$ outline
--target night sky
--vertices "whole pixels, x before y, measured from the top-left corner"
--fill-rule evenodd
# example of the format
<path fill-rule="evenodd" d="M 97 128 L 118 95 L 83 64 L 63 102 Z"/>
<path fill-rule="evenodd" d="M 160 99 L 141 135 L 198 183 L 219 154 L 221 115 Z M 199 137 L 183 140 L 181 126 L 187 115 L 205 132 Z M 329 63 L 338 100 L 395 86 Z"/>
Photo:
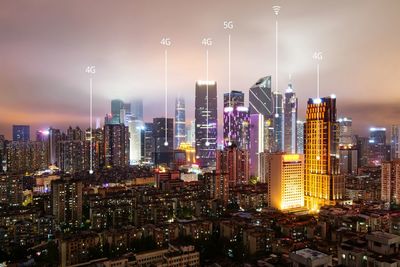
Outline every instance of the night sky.
<path fill-rule="evenodd" d="M 299 118 L 304 118 L 306 99 L 316 96 L 316 64 L 312 57 L 313 51 L 323 51 L 324 57 L 321 66 L 321 95 L 337 94 L 338 115 L 352 117 L 355 133 L 366 134 L 370 126 L 389 126 L 396 123 L 400 124 L 400 88 L 398 80 L 400 76 L 400 0 L 375 1 L 361 0 L 268 1 L 264 0 L 180 0 L 131 0 L 127 1 L 79 0 L 66 1 L 42 0 L 32 1 L 0 0 L 0 133 L 11 137 L 11 124 L 30 124 L 32 133 L 37 129 L 46 128 L 50 126 L 65 128 L 69 125 L 87 127 L 89 118 L 89 86 L 88 75 L 84 72 L 86 65 L 96 65 L 94 81 L 94 115 L 102 119 L 110 110 L 110 100 L 117 97 L 128 102 L 135 97 L 143 97 L 145 118 L 148 122 L 155 116 L 164 116 L 164 48 L 159 44 L 163 36 L 172 38 L 172 46 L 168 48 L 169 60 L 169 117 L 174 115 L 174 98 L 179 95 L 186 97 L 188 119 L 194 119 L 194 87 L 196 79 L 205 79 L 205 49 L 201 44 L 202 37 L 211 37 L 214 45 L 209 48 L 209 78 L 217 81 L 219 93 L 219 113 L 222 106 L 222 94 L 228 90 L 228 33 L 223 27 L 223 20 L 233 20 L 235 25 L 232 31 L 232 89 L 245 91 L 248 101 L 248 90 L 261 76 L 272 75 L 275 83 L 275 16 L 271 7 L 278 4 L 282 7 L 279 16 L 279 86 L 281 91 L 285 89 L 291 73 L 293 86 L 299 97 Z"/>

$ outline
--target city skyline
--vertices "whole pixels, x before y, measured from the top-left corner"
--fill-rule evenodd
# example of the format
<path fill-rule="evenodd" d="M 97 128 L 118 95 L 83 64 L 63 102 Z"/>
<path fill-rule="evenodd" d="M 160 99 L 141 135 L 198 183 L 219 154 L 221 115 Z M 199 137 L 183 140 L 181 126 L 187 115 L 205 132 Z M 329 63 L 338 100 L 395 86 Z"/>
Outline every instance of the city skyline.
<path fill-rule="evenodd" d="M 326 2 L 300 1 L 296 3 L 288 3 L 281 1 L 257 1 L 247 6 L 237 2 L 204 4 L 196 3 L 190 5 L 182 1 L 173 1 L 181 7 L 176 10 L 163 3 L 158 3 L 160 12 L 152 13 L 152 4 L 144 1 L 124 2 L 115 8 L 115 14 L 104 16 L 110 7 L 106 2 L 84 4 L 76 2 L 60 5 L 44 1 L 38 4 L 24 4 L 24 11 L 20 13 L 19 3 L 3 2 L 0 15 L 5 25 L 2 36 L 5 41 L 0 46 L 3 62 L 0 68 L 0 86 L 4 88 L 0 102 L 0 111 L 3 115 L 0 121 L 0 133 L 11 136 L 11 124 L 29 124 L 32 132 L 45 127 L 66 128 L 70 125 L 79 125 L 83 128 L 88 125 L 89 109 L 89 83 L 84 68 L 92 64 L 96 66 L 94 78 L 94 118 L 102 118 L 108 113 L 111 99 L 130 101 L 135 98 L 143 98 L 145 122 L 164 114 L 163 103 L 163 48 L 159 43 L 162 37 L 169 36 L 173 42 L 169 50 L 169 77 L 168 116 L 172 117 L 174 113 L 174 99 L 179 95 L 184 96 L 188 107 L 194 106 L 195 80 L 205 79 L 205 59 L 201 39 L 210 36 L 213 40 L 213 45 L 210 49 L 210 80 L 216 80 L 219 85 L 218 96 L 218 114 L 222 117 L 222 95 L 228 91 L 228 33 L 223 27 L 223 20 L 232 20 L 235 26 L 232 32 L 232 90 L 241 90 L 247 95 L 249 88 L 261 77 L 271 75 L 274 85 L 274 16 L 271 6 L 277 4 L 282 6 L 279 16 L 279 45 L 280 53 L 279 90 L 283 93 L 290 76 L 299 98 L 299 119 L 304 120 L 307 99 L 316 95 L 316 82 L 315 63 L 312 58 L 313 51 L 323 51 L 324 59 L 321 63 L 321 96 L 337 94 L 339 116 L 352 116 L 354 123 L 354 132 L 366 135 L 370 126 L 387 127 L 396 123 L 396 115 L 399 111 L 396 102 L 400 97 L 394 78 L 399 74 L 398 55 L 394 50 L 400 42 L 400 37 L 388 29 L 400 19 L 395 16 L 400 4 L 396 1 L 387 1 L 384 6 L 376 1 L 350 2 Z M 186 108 L 188 122 L 194 118 L 194 109 Z M 187 28 L 179 27 L 183 21 L 188 23 Z M 201 17 L 207 11 L 207 21 Z M 111 33 L 116 38 L 107 38 Z M 72 20 L 72 14 L 78 19 Z M 318 25 L 312 22 L 318 19 Z M 150 107 L 159 106 L 159 110 Z M 100 21 L 103 16 L 108 19 Z M 370 18 L 372 12 L 375 19 Z"/>

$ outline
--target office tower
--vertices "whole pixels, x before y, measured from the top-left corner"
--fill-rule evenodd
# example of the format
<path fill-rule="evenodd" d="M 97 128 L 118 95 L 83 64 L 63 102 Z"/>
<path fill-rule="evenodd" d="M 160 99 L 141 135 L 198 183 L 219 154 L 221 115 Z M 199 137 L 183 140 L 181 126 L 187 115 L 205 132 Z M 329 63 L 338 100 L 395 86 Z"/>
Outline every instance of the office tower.
<path fill-rule="evenodd" d="M 283 106 L 283 98 L 282 94 L 278 92 L 274 92 L 273 94 L 274 108 L 273 124 L 274 132 L 274 147 L 273 152 L 280 152 L 284 150 L 284 127 Z"/>
<path fill-rule="evenodd" d="M 336 114 L 336 98 L 332 96 L 323 98 L 309 99 L 307 104 L 305 130 L 305 144 L 304 148 L 305 160 L 305 205 L 309 210 L 316 211 L 323 205 L 334 205 L 344 197 L 344 180 L 343 176 L 339 175 L 339 132 Z"/>
<path fill-rule="evenodd" d="M 297 121 L 297 153 L 300 154 L 304 154 L 304 126 L 305 122 L 303 121 Z"/>
<path fill-rule="evenodd" d="M 367 137 L 363 137 L 356 135 L 355 136 L 356 147 L 358 150 L 358 166 L 361 167 L 366 166 L 368 165 L 368 161 L 369 143 L 369 138 Z"/>
<path fill-rule="evenodd" d="M 250 172 L 250 176 L 258 177 L 261 182 L 266 182 L 261 180 L 262 175 L 261 170 L 260 153 L 264 153 L 264 127 L 265 129 L 264 122 L 264 116 L 261 114 L 250 114 L 250 125 L 249 129 L 250 135 L 249 154 Z"/>
<path fill-rule="evenodd" d="M 105 160 L 105 166 L 110 167 L 123 167 L 129 165 L 129 129 L 123 124 L 109 124 L 104 126 L 104 138 Z"/>
<path fill-rule="evenodd" d="M 195 120 L 191 121 L 186 125 L 186 142 L 191 144 L 192 147 L 195 147 L 196 145 L 195 133 L 195 129 L 196 125 L 195 124 Z"/>
<path fill-rule="evenodd" d="M 241 149 L 248 149 L 249 144 L 249 117 L 248 108 L 244 106 L 244 93 L 239 91 L 232 91 L 229 93 L 225 93 L 224 96 L 223 128 L 224 145 L 229 146 L 235 144 Z"/>
<path fill-rule="evenodd" d="M 344 117 L 338 119 L 340 132 L 339 137 L 339 142 L 340 146 L 344 145 L 342 146 L 354 145 L 353 137 L 352 124 L 352 119 L 350 118 Z"/>
<path fill-rule="evenodd" d="M 57 144 L 60 140 L 61 142 L 62 136 L 61 131 L 58 129 L 50 128 L 49 131 L 49 140 L 48 144 L 49 148 L 49 154 L 50 162 L 48 163 L 55 165 L 57 164 L 58 153 L 57 148 Z"/>
<path fill-rule="evenodd" d="M 391 150 L 391 160 L 398 159 L 400 158 L 400 125 L 392 125 L 391 130 L 391 144 L 390 142 Z"/>
<path fill-rule="evenodd" d="M 28 125 L 13 125 L 13 141 L 25 141 L 25 142 L 30 140 L 30 126 Z"/>
<path fill-rule="evenodd" d="M 260 114 L 266 117 L 270 117 L 273 113 L 273 103 L 272 96 L 273 98 L 271 87 L 271 76 L 267 76 L 260 79 L 250 88 L 249 93 L 249 114 Z"/>
<path fill-rule="evenodd" d="M 298 104 L 298 100 L 294 92 L 291 84 L 289 84 L 287 90 L 286 88 L 284 103 L 284 152 L 294 154 L 297 150 L 297 124 Z"/>
<path fill-rule="evenodd" d="M 381 200 L 388 203 L 400 204 L 400 160 L 395 160 L 393 161 L 383 161 L 381 167 Z"/>
<path fill-rule="evenodd" d="M 203 176 L 203 180 L 207 198 L 221 200 L 224 205 L 228 205 L 229 195 L 229 178 L 227 173 L 223 173 L 214 171 L 213 172 L 209 172 L 204 174 Z"/>
<path fill-rule="evenodd" d="M 144 122 L 140 120 L 133 120 L 129 122 L 130 145 L 130 157 L 129 155 L 130 164 L 133 165 L 139 164 L 142 159 L 142 133 L 144 130 Z"/>
<path fill-rule="evenodd" d="M 195 129 L 196 147 L 196 158 L 201 168 L 202 167 L 214 167 L 215 163 L 217 144 L 217 120 L 218 116 L 217 111 L 217 85 L 215 81 L 197 81 L 195 89 L 195 121 L 196 125 Z"/>
<path fill-rule="evenodd" d="M 125 116 L 124 121 L 125 126 L 128 126 L 129 128 L 129 122 L 133 120 L 134 119 L 132 115 L 131 108 L 131 103 L 124 103 L 123 106 L 123 110 L 124 110 L 123 112 Z"/>
<path fill-rule="evenodd" d="M 247 184 L 249 179 L 249 158 L 248 151 L 239 149 L 235 144 L 229 147 L 225 147 L 224 150 L 217 150 L 216 155 L 216 173 L 227 173 L 229 178 L 229 185 L 234 186 L 242 184 Z"/>
<path fill-rule="evenodd" d="M 155 144 L 155 142 L 153 134 L 153 123 L 145 123 L 144 136 L 144 162 L 151 163 L 149 162 L 154 162 Z"/>
<path fill-rule="evenodd" d="M 51 199 L 52 213 L 54 217 L 56 223 L 60 225 L 72 225 L 79 226 L 82 221 L 82 208 L 83 204 L 82 197 L 82 190 L 83 186 L 82 181 L 71 179 L 61 179 L 57 180 L 53 180 L 51 183 Z"/>
<path fill-rule="evenodd" d="M 131 103 L 131 112 L 132 118 L 136 119 L 137 120 L 142 120 L 143 122 L 143 100 L 141 99 L 134 99 Z"/>
<path fill-rule="evenodd" d="M 21 206 L 23 202 L 23 181 L 22 176 L 18 175 L 1 175 L 0 178 L 0 205 L 2 205 L 5 207 Z"/>
<path fill-rule="evenodd" d="M 179 147 L 181 143 L 186 141 L 186 131 L 185 126 L 186 128 L 185 109 L 185 102 L 184 98 L 180 97 L 177 97 L 175 103 L 175 149 L 179 148 Z"/>
<path fill-rule="evenodd" d="M 304 206 L 304 156 L 297 154 L 271 153 L 273 154 L 267 154 L 265 159 L 266 169 L 266 179 L 268 183 L 268 202 L 269 206 L 280 210 L 284 210 L 302 207 Z"/>
<path fill-rule="evenodd" d="M 380 166 L 382 161 L 389 160 L 388 149 L 387 145 L 386 144 L 386 128 L 381 128 L 371 127 L 370 129 L 369 146 L 368 144 L 369 149 L 368 154 L 368 164 L 372 166 Z"/>
<path fill-rule="evenodd" d="M 173 118 L 153 118 L 153 136 L 155 144 L 154 164 L 166 164 L 168 165 L 172 163 L 173 159 L 173 152 L 174 148 L 173 143 Z"/>
<path fill-rule="evenodd" d="M 13 141 L 8 143 L 6 148 L 7 152 L 7 158 L 6 162 L 7 166 L 7 172 L 9 173 L 22 174 L 26 172 L 30 172 L 47 169 L 48 165 L 48 151 L 47 144 L 43 142 L 29 141 L 25 142 L 19 141 Z"/>
<path fill-rule="evenodd" d="M 357 175 L 358 167 L 358 150 L 356 146 L 350 145 L 346 146 L 340 146 L 339 152 L 339 156 L 340 174 L 345 175 Z"/>
<path fill-rule="evenodd" d="M 71 139 L 73 140 L 62 140 L 57 143 L 59 153 L 57 161 L 59 167 L 63 172 L 74 174 L 72 173 L 83 171 L 88 168 L 88 159 L 89 155 L 86 155 L 85 143 L 86 142 L 78 139 L 77 140 Z"/>
<path fill-rule="evenodd" d="M 125 122 L 124 120 L 125 112 L 124 107 L 124 103 L 123 101 L 118 99 L 115 99 L 111 101 L 111 121 L 108 122 L 111 124 L 120 124 Z"/>

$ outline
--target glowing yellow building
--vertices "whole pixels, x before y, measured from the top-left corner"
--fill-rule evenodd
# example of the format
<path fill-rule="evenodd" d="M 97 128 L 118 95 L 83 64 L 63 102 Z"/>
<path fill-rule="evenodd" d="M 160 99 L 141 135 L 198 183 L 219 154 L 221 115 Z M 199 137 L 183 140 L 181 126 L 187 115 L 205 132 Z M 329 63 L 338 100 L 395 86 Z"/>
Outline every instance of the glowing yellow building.
<path fill-rule="evenodd" d="M 307 107 L 306 116 L 304 145 L 305 163 L 305 206 L 312 211 L 318 211 L 321 206 L 328 205 L 334 205 L 344 197 L 344 177 L 339 174 L 339 129 L 336 116 L 336 98 L 332 96 L 323 98 L 309 99 Z"/>
<path fill-rule="evenodd" d="M 178 149 L 181 150 L 185 151 L 186 155 L 186 163 L 188 164 L 192 164 L 196 163 L 195 153 L 195 149 L 192 147 L 190 143 L 181 142 Z"/>
<path fill-rule="evenodd" d="M 285 210 L 302 207 L 304 206 L 304 156 L 299 154 L 291 154 L 275 153 L 266 155 L 266 175 L 268 183 L 268 201 L 269 206 L 281 210 Z"/>

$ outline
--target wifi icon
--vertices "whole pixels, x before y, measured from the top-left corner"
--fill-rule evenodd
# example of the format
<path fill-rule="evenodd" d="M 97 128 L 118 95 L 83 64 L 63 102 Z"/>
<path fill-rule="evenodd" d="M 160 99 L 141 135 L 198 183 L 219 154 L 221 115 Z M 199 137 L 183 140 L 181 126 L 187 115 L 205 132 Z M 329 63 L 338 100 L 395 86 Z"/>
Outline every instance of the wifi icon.
<path fill-rule="evenodd" d="M 273 6 L 272 8 L 276 16 L 277 15 L 278 15 L 281 8 L 280 6 Z"/>

